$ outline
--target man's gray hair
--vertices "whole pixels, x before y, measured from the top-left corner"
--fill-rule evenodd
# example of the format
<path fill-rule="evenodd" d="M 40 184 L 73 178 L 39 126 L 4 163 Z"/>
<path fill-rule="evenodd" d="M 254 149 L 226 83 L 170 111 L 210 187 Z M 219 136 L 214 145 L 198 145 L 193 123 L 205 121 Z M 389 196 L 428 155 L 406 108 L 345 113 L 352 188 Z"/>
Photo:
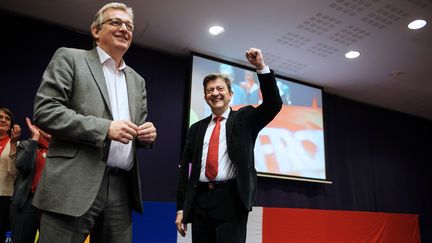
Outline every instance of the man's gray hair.
<path fill-rule="evenodd" d="M 116 9 L 121 10 L 127 13 L 131 19 L 133 24 L 133 20 L 134 16 L 132 8 L 129 7 L 122 3 L 113 2 L 105 5 L 95 14 L 93 22 L 91 25 L 91 28 L 98 26 L 100 26 L 103 22 L 103 14 L 106 10 L 111 9 Z"/>

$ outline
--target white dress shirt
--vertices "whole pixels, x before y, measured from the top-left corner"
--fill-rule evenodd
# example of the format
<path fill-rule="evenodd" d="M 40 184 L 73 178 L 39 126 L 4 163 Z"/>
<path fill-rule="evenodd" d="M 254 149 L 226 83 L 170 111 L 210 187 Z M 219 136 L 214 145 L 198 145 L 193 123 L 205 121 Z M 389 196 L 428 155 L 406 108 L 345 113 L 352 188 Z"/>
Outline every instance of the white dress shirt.
<path fill-rule="evenodd" d="M 228 156 L 226 137 L 226 122 L 228 117 L 231 110 L 229 107 L 222 115 L 223 118 L 220 123 L 221 123 L 219 139 L 218 164 L 218 173 L 214 181 L 221 181 L 233 179 L 236 177 L 236 170 L 234 165 Z M 212 118 L 209 124 L 205 134 L 203 145 L 202 155 L 201 162 L 201 168 L 199 182 L 209 182 L 209 179 L 205 175 L 206 163 L 208 151 L 209 143 L 211 135 L 216 123 L 213 119 L 216 115 L 212 114 Z M 261 70 L 257 70 L 257 74 L 262 74 L 271 73 L 268 65 Z"/>
<path fill-rule="evenodd" d="M 123 59 L 119 68 L 117 68 L 114 60 L 103 50 L 99 47 L 96 48 L 98 52 L 102 66 L 108 90 L 113 120 L 124 120 L 131 121 L 129 109 L 127 86 L 124 71 L 126 65 Z M 132 142 L 125 144 L 115 141 L 111 141 L 107 165 L 111 167 L 115 167 L 127 170 L 132 169 L 133 163 Z"/>
<path fill-rule="evenodd" d="M 232 179 L 236 176 L 235 168 L 228 155 L 226 137 L 226 122 L 228 118 L 229 114 L 231 110 L 229 107 L 222 115 L 223 119 L 220 122 L 219 148 L 218 153 L 218 173 L 214 181 L 222 181 Z M 207 157 L 210 138 L 213 130 L 216 124 L 217 123 L 213 120 L 216 115 L 212 114 L 212 118 L 209 124 L 205 134 L 202 153 L 201 169 L 199 181 L 204 182 L 208 182 L 209 180 L 205 175 L 206 163 Z"/>

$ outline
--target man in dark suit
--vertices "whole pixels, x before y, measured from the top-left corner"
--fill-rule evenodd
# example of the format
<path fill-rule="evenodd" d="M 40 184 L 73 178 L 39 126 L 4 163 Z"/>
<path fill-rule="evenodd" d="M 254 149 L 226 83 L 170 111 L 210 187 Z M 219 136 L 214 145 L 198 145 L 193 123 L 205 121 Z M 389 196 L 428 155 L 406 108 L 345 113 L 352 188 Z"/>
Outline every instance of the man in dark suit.
<path fill-rule="evenodd" d="M 139 168 L 135 152 L 136 147 L 149 147 L 156 139 L 156 130 L 152 122 L 146 122 L 147 112 L 147 99 L 144 79 L 124 62 L 123 57 L 131 44 L 134 29 L 132 9 L 121 3 L 110 3 L 105 5 L 97 12 L 90 28 L 97 47 L 89 51 L 66 48 L 57 50 L 44 73 L 41 84 L 35 98 L 34 113 L 35 122 L 39 127 L 53 135 L 48 150 L 45 168 L 33 200 L 33 205 L 42 210 L 40 239 L 40 243 L 65 242 L 83 242 L 91 232 L 91 242 L 132 242 L 132 229 L 131 210 L 142 212 L 142 207 Z"/>
<path fill-rule="evenodd" d="M 192 125 L 188 133 L 180 167 L 177 195 L 177 210 L 176 225 L 180 235 L 185 236 L 187 230 L 186 223 L 192 223 L 192 242 L 197 243 L 237 243 L 246 241 L 246 228 L 248 216 L 256 197 L 257 174 L 254 163 L 254 145 L 259 131 L 267 125 L 277 114 L 280 110 L 282 105 L 274 75 L 265 64 L 260 49 L 252 48 L 245 52 L 249 62 L 256 67 L 261 87 L 263 101 L 258 107 L 246 106 L 235 112 L 229 108 L 229 103 L 233 96 L 231 82 L 227 77 L 220 74 L 212 74 L 205 77 L 203 82 L 205 99 L 212 111 L 212 115 Z M 191 170 L 189 176 L 189 164 L 191 164 Z"/>

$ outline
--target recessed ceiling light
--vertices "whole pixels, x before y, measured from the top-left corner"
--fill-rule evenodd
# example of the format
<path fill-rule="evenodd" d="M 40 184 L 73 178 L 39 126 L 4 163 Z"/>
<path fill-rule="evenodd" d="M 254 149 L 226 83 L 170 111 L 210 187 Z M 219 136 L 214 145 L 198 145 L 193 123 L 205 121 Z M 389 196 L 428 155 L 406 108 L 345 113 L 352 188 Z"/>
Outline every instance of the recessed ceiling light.
<path fill-rule="evenodd" d="M 356 51 L 350 51 L 346 53 L 345 56 L 347 58 L 351 59 L 356 58 L 360 56 L 360 52 Z"/>
<path fill-rule="evenodd" d="M 214 35 L 218 35 L 224 32 L 224 28 L 221 26 L 213 26 L 209 28 L 209 30 L 210 34 Z"/>
<path fill-rule="evenodd" d="M 408 24 L 408 28 L 413 30 L 423 28 L 427 23 L 426 21 L 421 19 L 416 19 L 418 20 L 415 20 Z"/>

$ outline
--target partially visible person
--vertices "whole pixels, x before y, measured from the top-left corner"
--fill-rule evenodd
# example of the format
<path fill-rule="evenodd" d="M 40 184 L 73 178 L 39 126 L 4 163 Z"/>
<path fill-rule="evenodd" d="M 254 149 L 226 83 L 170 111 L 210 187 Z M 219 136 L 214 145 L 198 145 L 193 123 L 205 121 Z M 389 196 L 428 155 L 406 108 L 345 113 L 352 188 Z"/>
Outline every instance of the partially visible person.
<path fill-rule="evenodd" d="M 289 105 L 293 105 L 292 104 L 290 93 L 290 88 L 288 84 L 285 84 L 281 81 L 277 81 L 277 85 L 279 89 L 280 95 L 283 102 L 283 104 Z"/>
<path fill-rule="evenodd" d="M 10 210 L 12 232 L 13 232 L 12 238 L 14 243 L 34 243 L 36 233 L 39 228 L 39 210 L 32 205 L 33 196 L 39 183 L 42 172 L 45 166 L 46 157 L 48 146 L 51 136 L 47 133 L 41 130 L 36 126 L 32 124 L 29 118 L 26 118 L 26 122 L 32 137 L 24 141 L 20 141 L 17 148 L 15 165 L 19 172 L 18 176 L 15 183 L 15 187 Z"/>
<path fill-rule="evenodd" d="M 5 233 L 10 230 L 9 210 L 11 199 L 13 193 L 17 170 L 15 167 L 16 147 L 21 133 L 20 125 L 14 124 L 12 112 L 7 108 L 2 107 L 0 110 L 0 242 L 4 242 L 5 238 Z"/>
<path fill-rule="evenodd" d="M 140 178 L 140 171 L 136 153 L 136 148 L 150 148 L 157 138 L 156 127 L 148 120 L 146 81 L 134 70 L 125 63 L 123 57 L 131 45 L 135 28 L 133 9 L 121 3 L 107 3 L 95 14 L 90 30 L 95 43 L 95 48 L 88 50 L 68 48 L 60 48 L 56 51 L 43 75 L 41 84 L 36 94 L 34 108 L 34 121 L 37 126 L 52 135 L 43 174 L 32 201 L 34 206 L 41 210 L 39 243 L 82 243 L 90 233 L 91 242 L 111 243 L 132 242 L 132 210 L 143 213 Z"/>
<path fill-rule="evenodd" d="M 251 71 L 247 70 L 244 71 L 245 81 L 241 83 L 244 89 L 246 90 L 247 94 L 247 100 L 248 104 L 254 105 L 260 103 L 260 94 L 259 87 L 255 79 L 255 75 L 256 74 Z"/>
<path fill-rule="evenodd" d="M 246 58 L 257 70 L 263 98 L 262 102 L 258 107 L 246 106 L 234 112 L 229 106 L 230 102 L 233 98 L 232 82 L 223 74 L 210 74 L 203 79 L 204 99 L 211 108 L 213 114 L 191 125 L 186 140 L 183 155 L 179 167 L 179 173 L 176 199 L 177 213 L 175 224 L 179 233 L 184 237 L 187 232 L 187 223 L 192 223 L 192 243 L 242 243 L 246 241 L 246 236 L 248 216 L 256 199 L 257 173 L 254 160 L 254 145 L 259 132 L 281 111 L 282 103 L 278 90 L 274 74 L 265 63 L 260 49 L 250 48 L 246 53 Z"/>
<path fill-rule="evenodd" d="M 220 73 L 227 76 L 230 80 L 233 93 L 233 97 L 230 103 L 230 105 L 244 105 L 248 104 L 247 97 L 247 93 L 245 89 L 241 86 L 240 82 L 236 79 L 235 74 L 235 72 L 233 66 L 226 64 L 220 64 L 219 69 L 219 73 Z"/>

